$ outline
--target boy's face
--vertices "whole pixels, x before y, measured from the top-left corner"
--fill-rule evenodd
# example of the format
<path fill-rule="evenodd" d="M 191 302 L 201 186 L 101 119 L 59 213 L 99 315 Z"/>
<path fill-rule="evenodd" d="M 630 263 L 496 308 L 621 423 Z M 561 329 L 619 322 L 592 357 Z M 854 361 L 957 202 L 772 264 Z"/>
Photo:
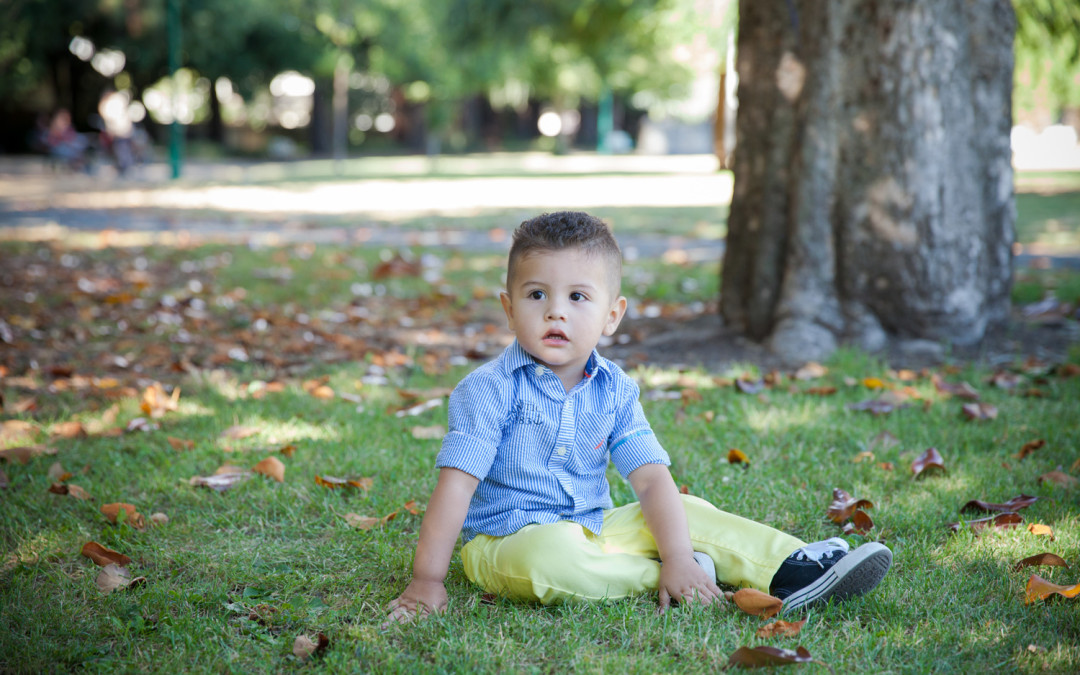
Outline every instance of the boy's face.
<path fill-rule="evenodd" d="M 625 312 L 626 298 L 614 297 L 606 262 L 600 257 L 591 257 L 579 248 L 534 253 L 517 261 L 514 278 L 509 280 L 508 292 L 502 293 L 501 298 L 510 329 L 527 352 L 558 375 L 569 388 L 581 378 L 587 361 L 602 335 L 610 335 L 615 332 Z"/>

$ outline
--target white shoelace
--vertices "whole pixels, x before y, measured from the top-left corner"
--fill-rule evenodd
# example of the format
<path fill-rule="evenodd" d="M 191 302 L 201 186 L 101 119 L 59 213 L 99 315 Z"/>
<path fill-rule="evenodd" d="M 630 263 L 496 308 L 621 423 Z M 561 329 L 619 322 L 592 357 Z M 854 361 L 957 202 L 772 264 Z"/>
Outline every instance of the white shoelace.
<path fill-rule="evenodd" d="M 802 547 L 794 553 L 796 560 L 809 560 L 817 563 L 820 567 L 824 567 L 821 562 L 821 558 L 830 555 L 835 552 L 840 551 L 845 553 L 849 551 L 849 546 L 846 541 L 838 537 L 834 537 L 826 540 L 812 543 Z"/>

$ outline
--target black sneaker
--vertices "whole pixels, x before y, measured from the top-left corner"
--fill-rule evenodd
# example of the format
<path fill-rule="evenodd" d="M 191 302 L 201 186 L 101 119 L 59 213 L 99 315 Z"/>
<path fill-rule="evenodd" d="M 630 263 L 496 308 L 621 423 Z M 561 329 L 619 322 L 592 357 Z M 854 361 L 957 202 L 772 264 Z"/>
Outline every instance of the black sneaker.
<path fill-rule="evenodd" d="M 803 546 L 786 559 L 774 576 L 769 590 L 773 596 L 784 600 L 784 613 L 832 599 L 843 600 L 865 594 L 877 586 L 884 577 L 892 562 L 892 553 L 886 546 L 875 542 L 865 544 L 850 552 L 847 543 L 839 537 Z"/>

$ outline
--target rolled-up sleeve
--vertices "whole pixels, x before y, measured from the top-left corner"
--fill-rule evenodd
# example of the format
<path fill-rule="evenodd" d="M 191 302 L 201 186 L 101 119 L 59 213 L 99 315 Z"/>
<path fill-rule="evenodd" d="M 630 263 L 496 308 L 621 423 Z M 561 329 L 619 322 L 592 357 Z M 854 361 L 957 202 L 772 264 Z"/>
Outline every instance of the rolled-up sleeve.
<path fill-rule="evenodd" d="M 639 389 L 633 381 L 627 378 L 624 390 L 619 392 L 618 400 L 622 403 L 616 411 L 615 425 L 610 438 L 610 453 L 613 465 L 625 479 L 634 470 L 645 464 L 657 464 L 670 465 L 670 457 L 660 444 L 646 418 L 639 400 Z"/>
<path fill-rule="evenodd" d="M 436 460 L 436 468 L 455 468 L 482 480 L 486 477 L 495 459 L 505 420 L 509 397 L 505 390 L 488 374 L 476 370 L 459 383 L 450 396 L 448 416 L 448 431 Z"/>

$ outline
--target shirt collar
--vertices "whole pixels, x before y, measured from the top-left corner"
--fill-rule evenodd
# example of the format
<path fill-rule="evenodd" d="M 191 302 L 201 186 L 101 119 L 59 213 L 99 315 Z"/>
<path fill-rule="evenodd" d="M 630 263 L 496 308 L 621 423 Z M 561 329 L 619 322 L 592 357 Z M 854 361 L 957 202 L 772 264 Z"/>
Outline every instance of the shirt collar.
<path fill-rule="evenodd" d="M 505 350 L 503 357 L 507 372 L 511 373 L 523 367 L 536 365 L 535 359 L 522 348 L 519 342 L 515 339 L 511 345 Z M 585 366 L 585 376 L 589 378 L 595 378 L 598 373 L 610 374 L 608 362 L 599 355 L 598 351 L 594 348 Z"/>

